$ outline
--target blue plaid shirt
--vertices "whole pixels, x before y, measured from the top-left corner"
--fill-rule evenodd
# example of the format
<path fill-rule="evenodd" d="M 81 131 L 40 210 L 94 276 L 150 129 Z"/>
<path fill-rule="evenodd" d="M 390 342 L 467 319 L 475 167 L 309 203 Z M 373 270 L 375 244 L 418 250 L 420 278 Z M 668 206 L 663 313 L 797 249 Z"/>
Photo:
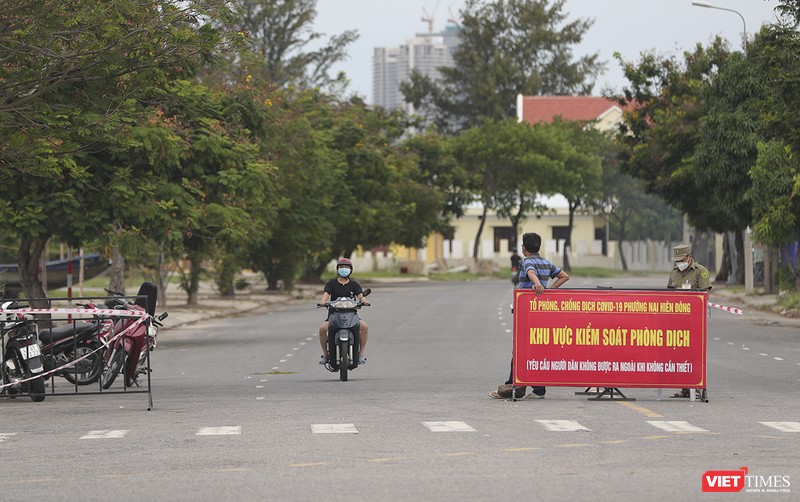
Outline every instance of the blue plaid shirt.
<path fill-rule="evenodd" d="M 547 286 L 549 279 L 554 278 L 561 272 L 561 269 L 542 257 L 537 252 L 525 258 L 522 263 L 519 270 L 519 283 L 518 288 L 523 289 L 533 289 L 533 283 L 528 276 L 528 271 L 533 269 L 543 286 Z"/>

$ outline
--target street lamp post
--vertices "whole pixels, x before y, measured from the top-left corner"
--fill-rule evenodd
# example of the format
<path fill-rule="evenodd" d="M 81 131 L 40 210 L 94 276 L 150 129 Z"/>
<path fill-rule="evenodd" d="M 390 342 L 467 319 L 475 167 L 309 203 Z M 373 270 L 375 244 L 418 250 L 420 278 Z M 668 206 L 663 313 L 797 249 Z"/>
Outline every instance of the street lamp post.
<path fill-rule="evenodd" d="M 709 2 L 705 0 L 692 0 L 692 6 L 721 10 L 735 13 L 740 17 L 743 23 L 743 33 L 744 39 L 743 44 L 744 50 L 745 56 L 747 52 L 747 35 L 746 22 L 744 16 L 739 12 L 733 9 L 718 6 L 714 5 Z"/>

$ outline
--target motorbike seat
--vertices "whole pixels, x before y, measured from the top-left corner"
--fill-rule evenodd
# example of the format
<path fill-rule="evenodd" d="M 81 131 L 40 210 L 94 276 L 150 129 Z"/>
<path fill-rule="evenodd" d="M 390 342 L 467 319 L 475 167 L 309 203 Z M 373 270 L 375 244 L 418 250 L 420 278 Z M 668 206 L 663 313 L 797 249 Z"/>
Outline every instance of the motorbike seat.
<path fill-rule="evenodd" d="M 76 323 L 72 323 L 52 329 L 43 329 L 39 331 L 39 339 L 42 343 L 47 344 L 67 338 L 70 338 L 74 335 L 79 335 L 96 327 L 95 323 L 80 322 Z"/>

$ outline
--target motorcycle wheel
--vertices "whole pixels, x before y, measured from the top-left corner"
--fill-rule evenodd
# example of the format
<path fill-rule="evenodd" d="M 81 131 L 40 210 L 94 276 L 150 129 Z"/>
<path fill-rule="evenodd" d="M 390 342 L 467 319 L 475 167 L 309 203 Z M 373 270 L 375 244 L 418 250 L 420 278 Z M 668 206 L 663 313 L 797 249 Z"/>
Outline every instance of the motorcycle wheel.
<path fill-rule="evenodd" d="M 28 382 L 28 390 L 31 400 L 35 402 L 40 402 L 44 401 L 46 396 L 45 391 L 45 383 L 43 378 L 40 377 L 35 379 Z"/>
<path fill-rule="evenodd" d="M 349 358 L 348 343 L 344 341 L 342 341 L 339 346 L 340 354 L 340 381 L 347 381 L 348 379 Z"/>
<path fill-rule="evenodd" d="M 87 385 L 95 382 L 99 379 L 103 368 L 101 351 L 97 351 L 90 355 L 85 359 L 74 366 L 66 369 L 64 374 L 62 375 L 66 380 L 75 385 Z M 66 357 L 71 361 L 77 359 L 99 348 L 99 344 L 97 345 L 85 342 L 79 342 L 74 351 L 67 352 Z"/>
<path fill-rule="evenodd" d="M 121 347 L 118 347 L 113 350 L 108 363 L 103 368 L 100 377 L 101 385 L 103 389 L 108 389 L 114 382 L 124 365 L 125 356 L 124 351 Z"/>

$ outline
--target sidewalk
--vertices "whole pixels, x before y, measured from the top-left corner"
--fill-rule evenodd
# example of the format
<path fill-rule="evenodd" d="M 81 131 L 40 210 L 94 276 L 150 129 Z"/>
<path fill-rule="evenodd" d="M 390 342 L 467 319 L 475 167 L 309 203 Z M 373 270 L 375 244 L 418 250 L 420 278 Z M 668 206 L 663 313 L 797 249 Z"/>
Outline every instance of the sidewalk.
<path fill-rule="evenodd" d="M 710 296 L 710 303 L 718 303 L 728 307 L 740 308 L 746 317 L 770 324 L 778 324 L 800 327 L 800 312 L 796 309 L 787 310 L 780 306 L 778 294 L 768 295 L 756 293 L 746 294 L 741 286 L 731 286 L 714 284 Z"/>
<path fill-rule="evenodd" d="M 231 317 L 253 313 L 279 305 L 295 301 L 316 302 L 322 294 L 323 284 L 316 285 L 306 284 L 297 285 L 292 292 L 284 291 L 268 292 L 263 283 L 252 286 L 249 291 L 239 292 L 233 298 L 220 296 L 214 289 L 213 284 L 203 282 L 200 286 L 197 305 L 187 305 L 187 294 L 174 285 L 167 289 L 167 304 L 166 308 L 157 307 L 156 315 L 166 311 L 169 315 L 164 322 L 164 331 L 210 319 Z"/>

